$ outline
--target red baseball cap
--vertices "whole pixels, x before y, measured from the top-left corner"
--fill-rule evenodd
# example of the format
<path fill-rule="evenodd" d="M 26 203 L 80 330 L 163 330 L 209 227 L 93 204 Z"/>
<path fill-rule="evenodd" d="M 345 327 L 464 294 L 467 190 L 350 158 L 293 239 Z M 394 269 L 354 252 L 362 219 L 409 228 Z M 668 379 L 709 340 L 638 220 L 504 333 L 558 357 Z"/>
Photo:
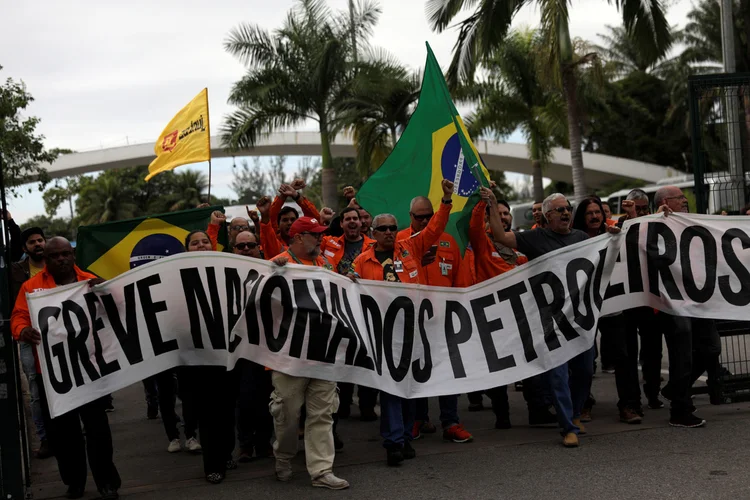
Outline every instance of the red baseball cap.
<path fill-rule="evenodd" d="M 298 234 L 307 232 L 312 233 L 322 233 L 328 230 L 328 226 L 321 225 L 317 219 L 310 217 L 300 217 L 293 223 L 289 231 L 289 236 L 292 237 Z"/>

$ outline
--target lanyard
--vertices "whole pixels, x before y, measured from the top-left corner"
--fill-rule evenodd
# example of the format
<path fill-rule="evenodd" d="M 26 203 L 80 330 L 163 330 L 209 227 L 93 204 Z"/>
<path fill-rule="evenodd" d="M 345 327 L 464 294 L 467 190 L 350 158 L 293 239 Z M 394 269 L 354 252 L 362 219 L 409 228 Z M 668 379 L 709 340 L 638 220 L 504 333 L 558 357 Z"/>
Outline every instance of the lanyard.
<path fill-rule="evenodd" d="M 289 247 L 287 250 L 287 252 L 297 264 L 303 265 L 303 264 L 291 250 Z"/>

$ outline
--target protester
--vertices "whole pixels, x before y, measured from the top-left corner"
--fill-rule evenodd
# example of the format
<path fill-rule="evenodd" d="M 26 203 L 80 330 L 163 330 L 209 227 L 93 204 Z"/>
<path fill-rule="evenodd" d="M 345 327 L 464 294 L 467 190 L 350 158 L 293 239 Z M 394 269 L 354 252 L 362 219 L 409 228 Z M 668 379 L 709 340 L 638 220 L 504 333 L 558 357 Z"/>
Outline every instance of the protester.
<path fill-rule="evenodd" d="M 11 262 L 19 261 L 22 257 L 24 252 L 23 247 L 23 238 L 21 234 L 21 230 L 14 220 L 11 213 L 7 209 L 4 213 L 4 219 L 7 226 L 10 239 L 10 256 Z"/>
<path fill-rule="evenodd" d="M 644 382 L 643 391 L 650 409 L 660 409 L 665 406 L 659 397 L 661 381 L 662 333 L 657 327 L 653 309 L 645 307 L 626 310 L 624 315 L 612 316 L 611 327 L 615 335 L 615 377 L 619 401 L 620 421 L 631 424 L 639 423 L 644 416 L 642 408 L 638 369 L 639 354 L 638 343 L 639 336 L 641 341 L 640 356 L 642 373 Z M 651 213 L 647 193 L 640 189 L 633 189 L 623 201 L 622 208 L 625 213 L 617 222 L 620 227 L 627 220 L 633 220 Z M 602 317 L 602 321 L 610 321 Z"/>
<path fill-rule="evenodd" d="M 670 401 L 670 425 L 677 427 L 695 428 L 705 425 L 705 421 L 693 414 L 694 407 L 691 400 L 690 392 L 693 381 L 693 336 L 698 335 L 709 346 L 715 346 L 720 352 L 720 343 L 715 329 L 701 329 L 695 332 L 693 323 L 690 318 L 682 317 L 669 314 L 659 310 L 656 315 L 658 328 L 663 334 L 667 345 L 669 360 L 669 382 L 661 391 L 662 396 Z M 654 205 L 657 209 L 657 213 L 663 213 L 667 215 L 674 212 L 689 213 L 689 206 L 687 198 L 677 186 L 665 186 L 658 189 L 654 195 Z"/>
<path fill-rule="evenodd" d="M 261 257 L 261 251 L 257 236 L 253 233 L 247 230 L 245 230 L 236 235 L 234 244 L 232 250 L 234 254 L 260 259 Z"/>
<path fill-rule="evenodd" d="M 443 232 L 438 239 L 421 257 L 421 265 L 424 270 L 424 284 L 429 286 L 462 287 L 460 270 L 461 260 L 461 254 L 457 243 L 453 237 L 447 233 Z M 473 438 L 460 422 L 458 414 L 458 395 L 447 395 L 438 397 L 440 412 L 440 418 L 444 439 L 458 443 L 470 442 Z M 410 226 L 398 233 L 397 239 L 402 240 L 411 238 L 426 228 L 434 213 L 432 203 L 427 197 L 419 196 L 412 199 L 410 206 Z M 435 425 L 429 421 L 427 398 L 418 398 L 416 402 L 415 420 L 412 432 L 414 440 L 421 438 L 422 433 L 436 433 Z"/>
<path fill-rule="evenodd" d="M 604 213 L 605 221 L 609 221 L 612 217 L 612 213 L 611 208 L 608 202 L 606 201 L 602 201 L 600 200 Z"/>
<path fill-rule="evenodd" d="M 352 205 L 343 210 L 337 219 L 342 233 L 340 237 L 324 236 L 321 245 L 321 253 L 339 274 L 346 275 L 350 273 L 354 260 L 375 241 L 361 233 L 361 221 L 359 217 L 359 210 Z M 374 421 L 378 419 L 375 409 L 378 390 L 359 385 L 358 392 L 360 415 L 360 421 Z M 348 418 L 350 414 L 350 409 L 353 399 L 353 384 L 347 383 L 338 383 L 340 402 L 337 418 Z M 321 214 L 326 210 L 322 209 Z"/>
<path fill-rule="evenodd" d="M 445 179 L 442 181 L 443 199 L 437 214 L 432 216 L 424 229 L 410 238 L 401 240 L 397 239 L 398 223 L 392 214 L 383 214 L 376 216 L 373 222 L 373 234 L 377 242 L 361 254 L 354 262 L 352 278 L 381 281 L 426 284 L 427 273 L 423 265 L 422 258 L 432 246 L 438 242 L 447 224 L 452 205 L 453 183 Z M 381 391 L 380 399 L 381 409 L 381 432 L 386 450 L 387 464 L 393 466 L 398 465 L 406 459 L 412 459 L 417 455 L 411 445 L 416 410 L 414 401 L 401 398 Z"/>
<path fill-rule="evenodd" d="M 107 403 L 103 397 L 52 419 L 50 413 L 41 377 L 36 378 L 48 442 L 55 456 L 62 481 L 68 488 L 65 496 L 71 499 L 80 498 L 84 495 L 87 476 L 86 460 L 87 456 L 93 477 L 102 499 L 107 500 L 117 499 L 121 480 L 113 461 L 112 437 L 105 409 Z M 36 345 L 41 343 L 41 334 L 32 327 L 26 295 L 34 291 L 53 288 L 81 281 L 88 281 L 91 286 L 104 282 L 100 278 L 79 269 L 75 264 L 75 256 L 70 242 L 61 236 L 47 240 L 44 250 L 45 267 L 24 283 L 18 293 L 11 319 L 11 331 L 14 339 Z M 38 375 L 42 373 L 36 347 L 33 351 Z M 82 423 L 85 439 L 81 428 Z"/>
<path fill-rule="evenodd" d="M 545 376 L 551 390 L 558 420 L 564 434 L 563 445 L 567 447 L 575 447 L 579 445 L 578 434 L 586 432 L 580 421 L 580 413 L 589 395 L 593 373 L 594 349 L 593 347 L 556 368 L 547 372 Z M 548 225 L 535 231 L 517 232 L 506 232 L 497 219 L 490 220 L 494 241 L 511 248 L 516 248 L 531 260 L 558 249 L 586 240 L 589 236 L 584 232 L 570 228 L 572 209 L 564 195 L 555 192 L 543 201 L 543 213 Z M 619 228 L 609 228 L 610 232 L 619 232 Z"/>
<path fill-rule="evenodd" d="M 227 371 L 224 366 L 186 366 L 181 368 L 180 377 L 180 391 L 184 394 L 183 405 L 186 399 L 197 408 L 198 426 L 200 433 L 205 478 L 209 483 L 218 484 L 224 480 L 227 470 L 237 469 L 237 465 L 231 457 L 235 445 L 234 422 L 235 403 L 234 376 Z M 187 252 L 203 251 L 212 252 L 212 243 L 207 233 L 199 230 L 190 232 L 185 240 L 185 247 Z"/>
<path fill-rule="evenodd" d="M 12 291 L 11 302 L 15 303 L 19 292 L 24 282 L 39 273 L 44 267 L 44 253 L 46 240 L 42 228 L 32 227 L 26 229 L 15 238 L 22 243 L 22 252 L 26 254 L 27 258 L 13 263 L 10 272 L 10 276 Z M 19 341 L 21 365 L 28 382 L 32 417 L 40 444 L 39 448 L 35 454 L 37 458 L 44 459 L 53 456 L 48 443 L 38 388 L 33 344 Z"/>
<path fill-rule="evenodd" d="M 339 406 L 335 382 L 287 375 L 273 370 L 272 379 L 274 390 L 271 396 L 270 411 L 273 417 L 276 439 L 273 449 L 276 460 L 276 477 L 280 482 L 290 481 L 293 475 L 291 461 L 297 453 L 298 434 L 297 430 L 302 406 L 306 411 L 304 437 L 306 462 L 313 486 L 337 490 L 349 488 L 349 482 L 334 475 L 332 470 L 335 453 L 333 433 L 333 415 Z M 291 264 L 314 266 L 332 269 L 331 264 L 319 254 L 322 237 L 327 227 L 319 224 L 316 218 L 302 217 L 294 221 L 289 230 L 289 247 L 273 259 L 274 263 L 280 266 Z"/>
<path fill-rule="evenodd" d="M 547 222 L 544 216 L 542 206 L 543 206 L 541 201 L 535 201 L 532 206 L 532 215 L 536 223 L 532 227 L 532 229 L 543 228 L 545 227 Z"/>

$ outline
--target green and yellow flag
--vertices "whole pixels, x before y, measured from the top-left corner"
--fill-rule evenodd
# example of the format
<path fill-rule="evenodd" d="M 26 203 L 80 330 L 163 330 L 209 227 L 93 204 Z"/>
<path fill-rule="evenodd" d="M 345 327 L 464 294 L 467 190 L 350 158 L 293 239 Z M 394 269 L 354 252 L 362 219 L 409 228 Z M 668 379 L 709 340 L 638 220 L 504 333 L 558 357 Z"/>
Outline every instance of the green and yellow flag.
<path fill-rule="evenodd" d="M 210 222 L 210 215 L 214 210 L 224 211 L 222 206 L 214 206 L 120 221 L 80 227 L 78 231 L 76 250 L 76 262 L 79 267 L 95 274 L 104 279 L 110 279 L 140 265 L 185 251 L 184 240 L 190 231 L 200 229 L 205 230 Z M 222 227 L 219 236 L 219 244 L 217 250 L 222 250 L 227 243 L 226 227 Z"/>
<path fill-rule="evenodd" d="M 407 126 L 393 151 L 378 170 L 366 181 L 357 194 L 357 200 L 373 217 L 381 213 L 391 213 L 396 216 L 401 230 L 410 224 L 409 212 L 410 200 L 416 196 L 428 196 L 437 212 L 442 196 L 441 180 L 445 178 L 455 182 L 452 213 L 446 231 L 454 237 L 463 251 L 469 242 L 468 231 L 471 212 L 479 200 L 478 189 L 481 185 L 488 186 L 489 174 L 472 142 L 451 98 L 442 72 L 428 43 L 427 58 L 418 104 Z"/>
<path fill-rule="evenodd" d="M 149 164 L 149 174 L 145 177 L 146 181 L 159 173 L 170 170 L 182 165 L 210 160 L 210 133 L 208 107 L 208 92 L 206 87 L 195 98 L 177 113 L 162 132 L 154 147 L 154 151 L 157 157 Z"/>

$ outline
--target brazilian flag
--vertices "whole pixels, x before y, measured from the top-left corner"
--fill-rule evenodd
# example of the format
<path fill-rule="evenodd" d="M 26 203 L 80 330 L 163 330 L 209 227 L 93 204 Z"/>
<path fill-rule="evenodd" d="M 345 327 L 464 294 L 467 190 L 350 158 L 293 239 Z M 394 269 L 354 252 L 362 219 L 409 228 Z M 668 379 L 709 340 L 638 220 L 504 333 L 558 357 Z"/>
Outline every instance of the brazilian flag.
<path fill-rule="evenodd" d="M 381 213 L 391 213 L 396 216 L 401 230 L 410 224 L 409 209 L 411 199 L 417 196 L 428 196 L 436 212 L 441 204 L 442 192 L 441 182 L 444 178 L 455 182 L 453 206 L 446 232 L 454 237 L 463 252 L 469 241 L 468 232 L 471 213 L 479 199 L 478 190 L 481 185 L 488 186 L 489 173 L 484 165 L 452 100 L 442 72 L 428 43 L 427 58 L 418 104 L 406 128 L 392 152 L 379 169 L 366 181 L 357 194 L 357 200 L 373 217 Z"/>
<path fill-rule="evenodd" d="M 205 231 L 210 221 L 210 214 L 216 210 L 224 212 L 223 206 L 214 206 L 126 220 L 79 227 L 76 250 L 76 262 L 79 267 L 95 274 L 104 279 L 110 279 L 140 265 L 185 251 L 184 240 L 191 231 L 200 229 Z M 227 244 L 226 227 L 221 228 L 217 250 L 222 250 Z"/>

